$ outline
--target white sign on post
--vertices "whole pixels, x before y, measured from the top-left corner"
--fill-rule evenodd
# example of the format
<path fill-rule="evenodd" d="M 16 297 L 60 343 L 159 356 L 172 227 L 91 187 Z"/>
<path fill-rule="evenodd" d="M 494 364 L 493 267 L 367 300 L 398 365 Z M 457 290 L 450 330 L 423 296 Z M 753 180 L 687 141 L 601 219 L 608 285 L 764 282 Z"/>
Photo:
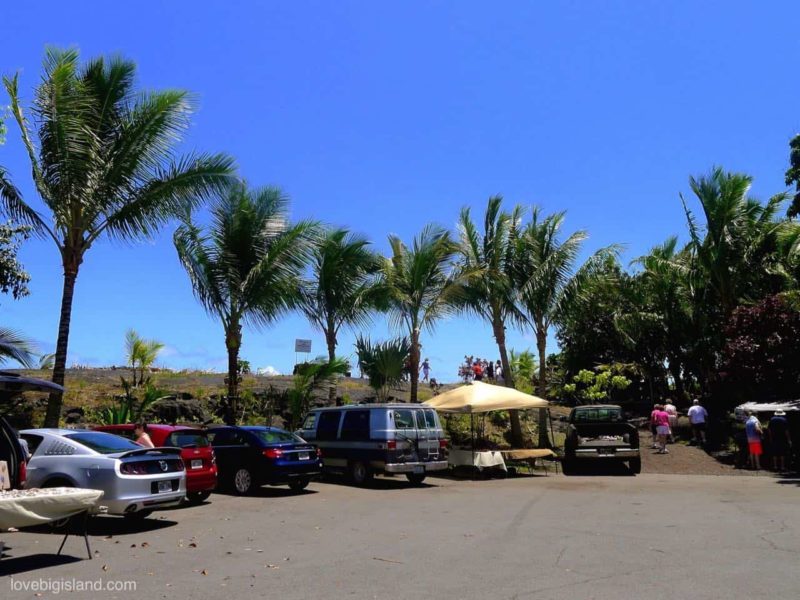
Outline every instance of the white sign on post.
<path fill-rule="evenodd" d="M 312 341 L 307 339 L 295 339 L 295 353 L 310 353 L 311 351 Z"/>

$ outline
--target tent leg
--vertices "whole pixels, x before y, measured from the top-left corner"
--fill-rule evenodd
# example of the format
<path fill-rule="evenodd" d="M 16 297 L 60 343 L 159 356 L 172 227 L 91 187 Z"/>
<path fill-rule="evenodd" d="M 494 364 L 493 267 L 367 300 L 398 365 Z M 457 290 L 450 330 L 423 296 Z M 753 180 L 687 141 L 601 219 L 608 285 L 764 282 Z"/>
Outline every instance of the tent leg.
<path fill-rule="evenodd" d="M 475 442 L 474 419 L 474 414 L 470 412 L 471 426 L 471 454 L 473 478 L 474 479 L 477 477 L 475 472 L 477 468 L 475 465 Z"/>
<path fill-rule="evenodd" d="M 555 448 L 555 439 L 552 419 L 552 415 L 550 410 L 548 407 L 547 411 L 550 428 L 550 432 L 552 441 L 552 447 Z M 559 462 L 554 460 L 555 464 L 555 469 L 557 475 L 558 472 L 558 466 Z"/>

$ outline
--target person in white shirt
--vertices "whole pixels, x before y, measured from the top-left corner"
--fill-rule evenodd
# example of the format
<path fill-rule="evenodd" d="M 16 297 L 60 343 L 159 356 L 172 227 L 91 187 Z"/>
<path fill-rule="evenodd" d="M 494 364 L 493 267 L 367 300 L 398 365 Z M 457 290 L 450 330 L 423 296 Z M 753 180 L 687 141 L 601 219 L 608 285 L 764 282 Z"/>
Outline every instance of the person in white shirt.
<path fill-rule="evenodd" d="M 664 407 L 664 411 L 667 412 L 669 419 L 669 425 L 670 429 L 669 440 L 670 443 L 674 443 L 675 439 L 674 437 L 675 433 L 675 429 L 677 424 L 678 414 L 676 406 L 673 404 L 671 399 L 667 399 L 666 403 Z"/>
<path fill-rule="evenodd" d="M 706 409 L 700 405 L 699 399 L 694 399 L 692 407 L 688 411 L 688 415 L 693 430 L 695 442 L 705 445 L 706 441 L 706 423 L 708 416 Z"/>

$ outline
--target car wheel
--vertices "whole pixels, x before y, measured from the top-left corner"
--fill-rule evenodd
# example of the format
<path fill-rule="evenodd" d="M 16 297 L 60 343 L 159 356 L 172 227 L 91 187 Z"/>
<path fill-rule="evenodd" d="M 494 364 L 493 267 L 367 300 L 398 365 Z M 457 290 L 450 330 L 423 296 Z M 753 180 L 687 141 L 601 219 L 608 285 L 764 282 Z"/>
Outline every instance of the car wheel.
<path fill-rule="evenodd" d="M 143 510 L 130 513 L 125 513 L 124 516 L 127 520 L 134 521 L 140 521 L 145 519 L 151 515 L 153 511 L 151 510 Z"/>
<path fill-rule="evenodd" d="M 411 484 L 416 485 L 421 485 L 424 481 L 426 477 L 426 474 L 406 473 L 406 477 Z"/>
<path fill-rule="evenodd" d="M 356 461 L 351 464 L 350 471 L 350 475 L 353 482 L 357 485 L 364 485 L 372 479 L 373 474 L 369 467 L 363 461 Z"/>
<path fill-rule="evenodd" d="M 187 500 L 192 504 L 199 504 L 203 502 L 208 499 L 211 493 L 210 491 L 201 491 L 197 492 L 193 492 L 187 493 Z"/>
<path fill-rule="evenodd" d="M 246 468 L 241 468 L 235 472 L 233 481 L 234 485 L 234 490 L 237 494 L 242 495 L 248 494 L 251 490 L 253 486 L 252 475 Z"/>
<path fill-rule="evenodd" d="M 564 475 L 571 475 L 575 473 L 575 468 L 574 459 L 570 459 L 564 458 L 561 463 L 562 471 Z"/>
<path fill-rule="evenodd" d="M 639 458 L 631 459 L 628 464 L 629 469 L 632 474 L 641 474 L 641 457 L 637 457 Z"/>
<path fill-rule="evenodd" d="M 288 484 L 290 489 L 297 492 L 304 490 L 309 484 L 309 479 L 293 479 Z"/>

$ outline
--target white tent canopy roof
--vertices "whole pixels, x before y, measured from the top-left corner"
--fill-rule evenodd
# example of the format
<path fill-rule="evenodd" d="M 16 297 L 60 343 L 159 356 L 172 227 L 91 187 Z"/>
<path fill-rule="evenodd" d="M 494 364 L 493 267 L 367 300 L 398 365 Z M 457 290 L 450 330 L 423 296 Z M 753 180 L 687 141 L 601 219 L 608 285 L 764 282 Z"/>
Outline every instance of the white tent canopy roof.
<path fill-rule="evenodd" d="M 501 410 L 517 410 L 547 408 L 550 404 L 546 400 L 511 388 L 479 382 L 474 382 L 438 395 L 423 403 L 441 412 L 462 413 L 482 413 Z"/>

